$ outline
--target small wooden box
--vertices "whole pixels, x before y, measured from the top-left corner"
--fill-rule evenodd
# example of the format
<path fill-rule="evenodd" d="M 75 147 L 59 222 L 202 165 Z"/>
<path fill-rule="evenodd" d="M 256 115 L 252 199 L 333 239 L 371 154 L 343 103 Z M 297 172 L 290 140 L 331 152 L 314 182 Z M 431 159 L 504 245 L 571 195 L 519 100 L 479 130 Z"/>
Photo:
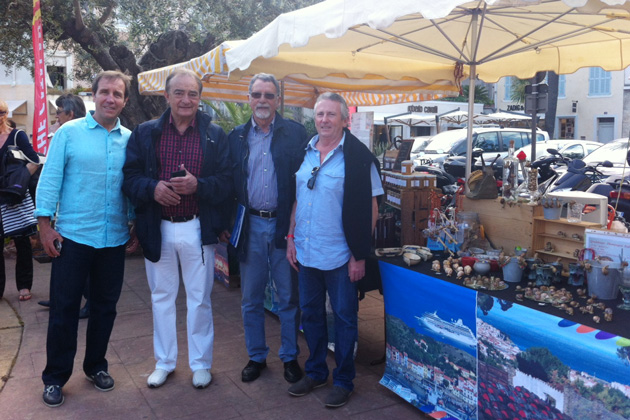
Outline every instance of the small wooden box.
<path fill-rule="evenodd" d="M 530 206 L 523 203 L 510 206 L 500 204 L 501 198 L 493 199 L 486 199 L 474 200 L 464 197 L 463 206 L 463 211 L 470 211 L 478 213 L 480 222 L 483 226 L 486 237 L 493 246 L 498 249 L 502 248 L 507 255 L 513 255 L 515 247 L 519 246 L 524 249 L 528 249 L 527 256 L 529 257 L 533 256 L 533 229 L 534 217 L 542 215 L 542 206 Z"/>

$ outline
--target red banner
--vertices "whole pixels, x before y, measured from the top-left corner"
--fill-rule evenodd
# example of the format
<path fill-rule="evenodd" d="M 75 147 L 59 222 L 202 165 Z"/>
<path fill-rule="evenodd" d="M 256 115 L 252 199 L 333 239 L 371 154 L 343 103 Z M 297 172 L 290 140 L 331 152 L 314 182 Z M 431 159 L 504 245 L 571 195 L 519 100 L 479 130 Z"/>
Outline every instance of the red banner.
<path fill-rule="evenodd" d="M 48 117 L 46 87 L 46 76 L 44 52 L 44 45 L 42 23 L 41 15 L 40 0 L 33 0 L 33 13 L 32 36 L 34 55 L 34 74 L 35 92 L 34 101 L 35 109 L 33 123 L 33 145 L 36 152 L 46 154 L 48 149 Z"/>

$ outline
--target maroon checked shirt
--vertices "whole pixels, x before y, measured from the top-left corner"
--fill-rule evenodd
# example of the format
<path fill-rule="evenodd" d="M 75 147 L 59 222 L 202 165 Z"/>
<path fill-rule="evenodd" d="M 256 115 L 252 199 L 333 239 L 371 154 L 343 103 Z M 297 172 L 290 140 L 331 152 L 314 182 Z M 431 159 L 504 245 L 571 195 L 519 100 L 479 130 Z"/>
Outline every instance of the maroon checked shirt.
<path fill-rule="evenodd" d="M 182 163 L 193 176 L 200 178 L 203 160 L 199 129 L 196 126 L 196 119 L 195 117 L 185 131 L 183 135 L 180 135 L 173 123 L 172 116 L 164 127 L 158 149 L 158 156 L 160 168 L 159 179 L 169 182 L 172 173 L 179 170 Z M 199 212 L 197 194 L 192 194 L 183 196 L 179 205 L 175 206 L 162 206 L 162 216 L 165 217 L 198 215 Z"/>

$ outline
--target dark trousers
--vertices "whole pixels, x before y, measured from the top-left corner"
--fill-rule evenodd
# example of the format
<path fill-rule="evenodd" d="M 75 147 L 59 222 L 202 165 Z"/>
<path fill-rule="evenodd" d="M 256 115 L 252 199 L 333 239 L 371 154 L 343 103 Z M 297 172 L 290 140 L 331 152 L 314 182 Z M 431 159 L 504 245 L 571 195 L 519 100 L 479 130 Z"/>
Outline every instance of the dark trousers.
<path fill-rule="evenodd" d="M 31 243 L 29 237 L 25 236 L 18 237 L 14 237 L 13 239 L 16 249 L 16 272 L 15 274 L 17 290 L 26 289 L 31 289 L 33 281 L 33 264 Z M 6 281 L 4 257 L 0 258 L 0 299 L 3 295 Z M 0 244 L 4 245 L 4 237 L 0 235 Z"/>
<path fill-rule="evenodd" d="M 103 371 L 108 371 L 108 364 L 105 357 L 111 333 L 116 316 L 116 305 L 120 295 L 123 281 L 124 269 L 125 247 L 95 248 L 63 238 L 61 255 L 52 261 L 49 323 L 46 346 L 47 363 L 42 375 L 44 385 L 64 385 L 71 376 L 77 347 L 77 335 L 81 298 L 88 276 L 90 280 L 89 294 L 90 314 L 87 325 L 86 350 L 83 365 L 84 374 L 91 375 Z"/>

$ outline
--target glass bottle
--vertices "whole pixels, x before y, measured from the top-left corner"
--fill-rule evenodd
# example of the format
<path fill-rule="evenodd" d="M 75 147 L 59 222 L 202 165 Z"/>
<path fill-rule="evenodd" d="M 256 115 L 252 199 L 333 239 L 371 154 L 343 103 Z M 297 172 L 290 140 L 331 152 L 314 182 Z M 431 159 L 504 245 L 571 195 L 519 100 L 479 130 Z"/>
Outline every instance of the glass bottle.
<path fill-rule="evenodd" d="M 518 182 L 519 160 L 514 155 L 514 140 L 511 140 L 508 151 L 508 156 L 503 161 L 502 184 L 502 197 L 509 199 L 516 199 L 515 193 L 518 186 Z"/>

